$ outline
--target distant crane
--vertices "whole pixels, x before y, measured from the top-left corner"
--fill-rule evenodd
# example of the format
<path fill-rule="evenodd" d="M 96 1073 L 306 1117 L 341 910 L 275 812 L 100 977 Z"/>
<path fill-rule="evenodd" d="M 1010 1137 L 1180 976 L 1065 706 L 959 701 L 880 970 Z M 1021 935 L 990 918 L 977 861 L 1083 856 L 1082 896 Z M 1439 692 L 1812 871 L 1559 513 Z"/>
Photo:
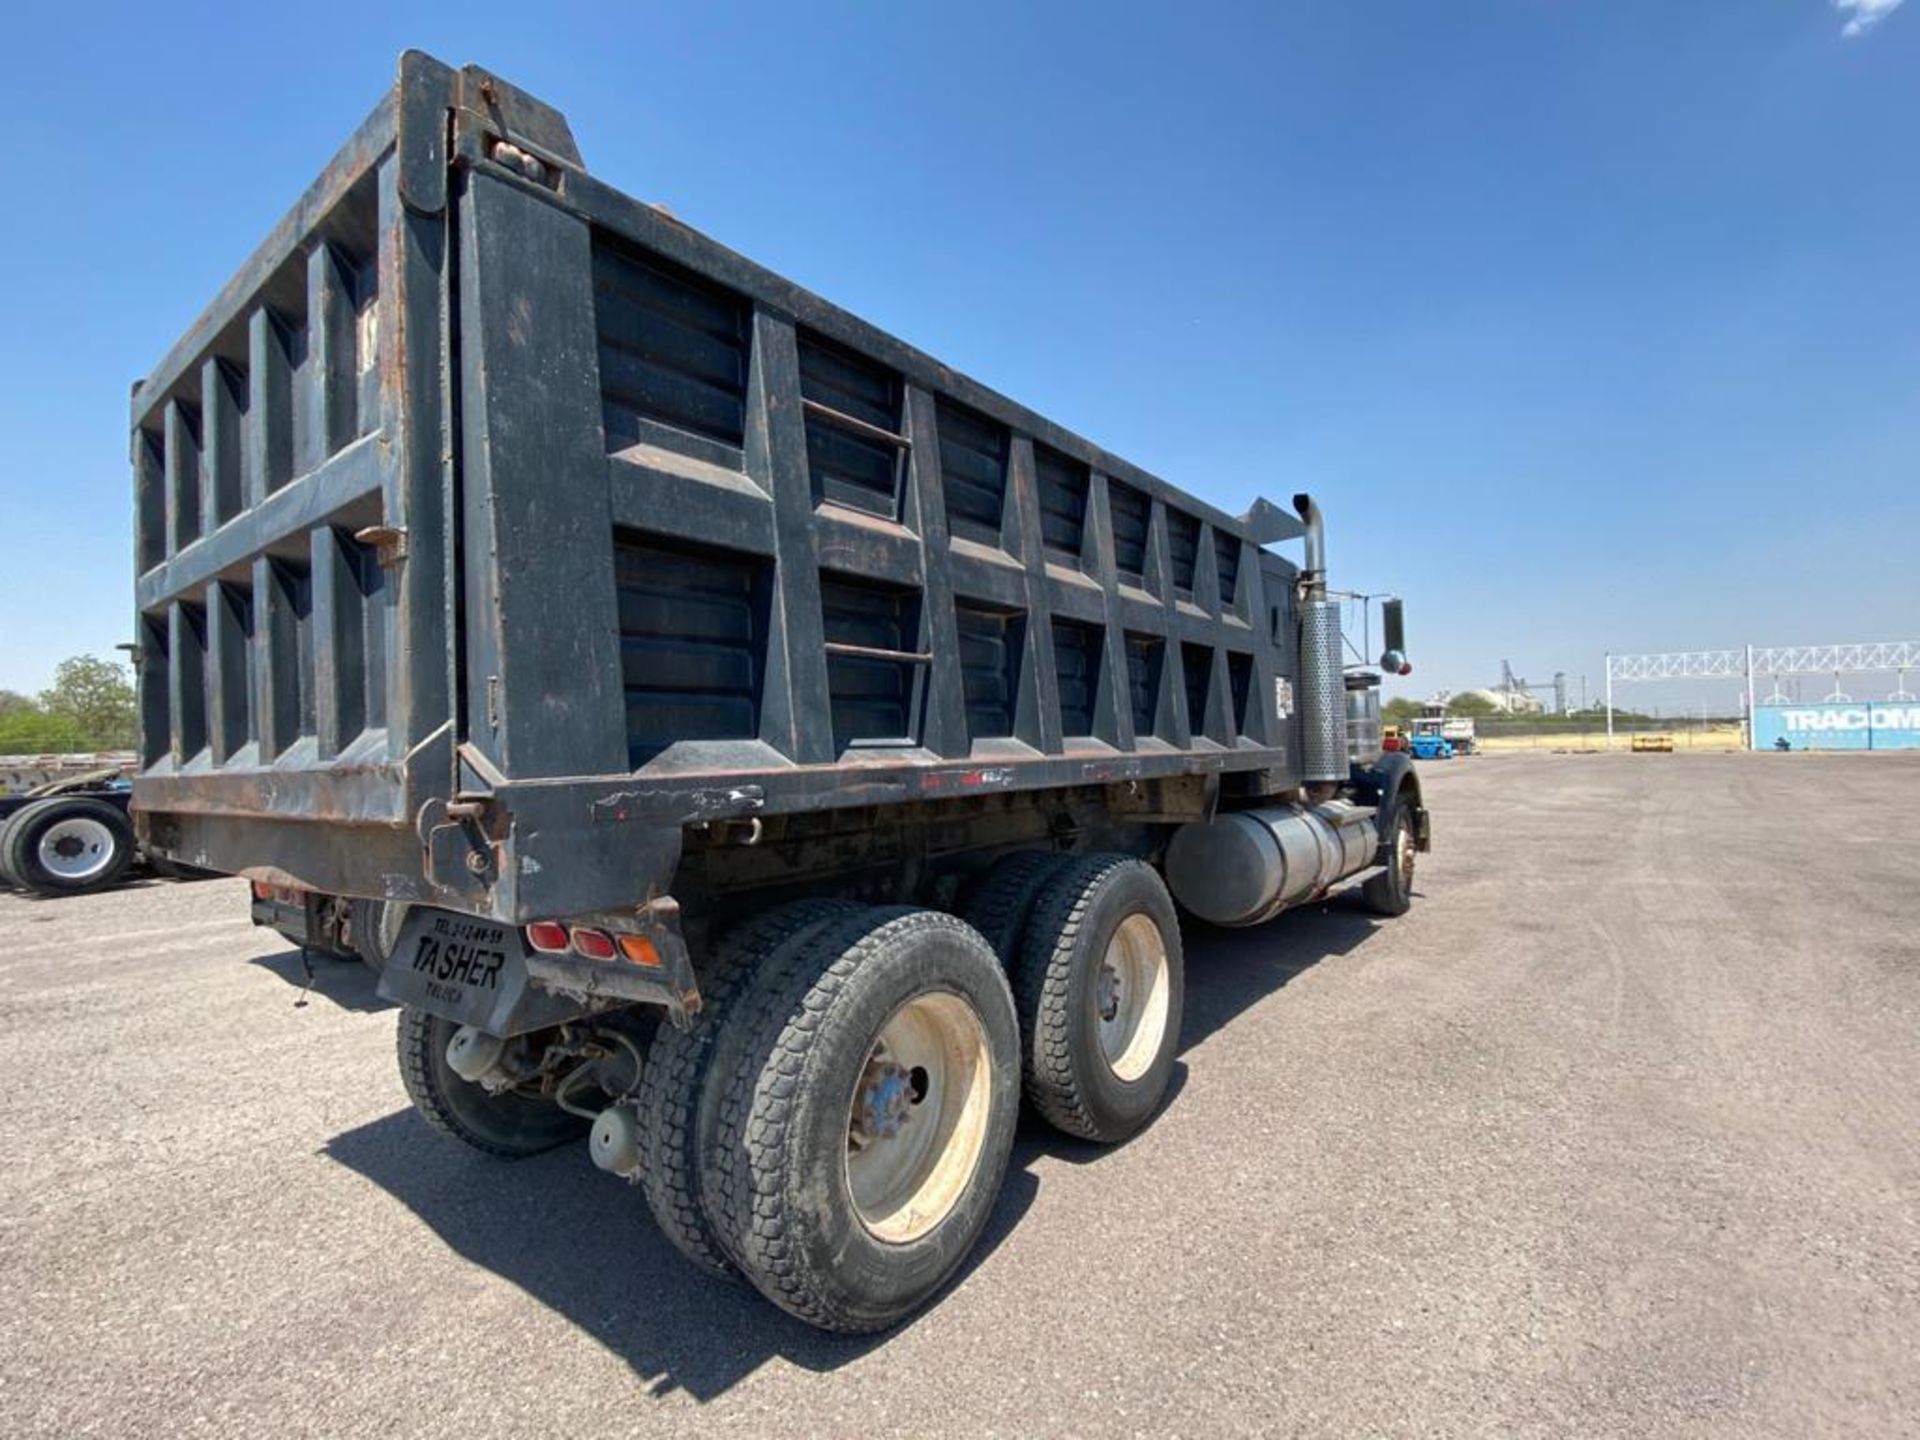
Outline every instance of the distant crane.
<path fill-rule="evenodd" d="M 1509 660 L 1502 659 L 1501 693 L 1508 697 L 1510 711 L 1516 709 L 1514 702 L 1534 691 L 1551 691 L 1553 698 L 1552 713 L 1563 715 L 1569 713 L 1567 701 L 1567 680 L 1565 672 L 1556 671 L 1551 684 L 1531 684 L 1515 674 Z"/>

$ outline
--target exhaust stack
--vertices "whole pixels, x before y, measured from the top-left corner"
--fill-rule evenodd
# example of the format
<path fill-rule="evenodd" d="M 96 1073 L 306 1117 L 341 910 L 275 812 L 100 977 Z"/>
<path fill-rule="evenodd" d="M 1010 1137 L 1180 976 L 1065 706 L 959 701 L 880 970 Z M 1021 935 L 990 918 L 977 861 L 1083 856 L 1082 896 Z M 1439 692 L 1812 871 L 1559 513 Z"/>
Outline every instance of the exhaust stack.
<path fill-rule="evenodd" d="M 1305 525 L 1306 563 L 1300 577 L 1300 666 L 1301 778 L 1309 784 L 1346 782 L 1349 768 L 1343 641 L 1339 602 L 1327 597 L 1324 523 L 1318 505 L 1305 493 L 1293 496 L 1294 507 Z"/>

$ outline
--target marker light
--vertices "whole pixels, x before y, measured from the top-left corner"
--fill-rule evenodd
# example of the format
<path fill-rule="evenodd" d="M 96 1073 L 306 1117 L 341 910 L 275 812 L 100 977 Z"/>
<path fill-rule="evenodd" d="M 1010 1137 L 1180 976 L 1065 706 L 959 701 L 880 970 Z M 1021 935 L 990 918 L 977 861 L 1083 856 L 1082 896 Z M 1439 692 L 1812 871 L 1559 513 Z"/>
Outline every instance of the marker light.
<path fill-rule="evenodd" d="M 658 950 L 647 936 L 635 934 L 622 934 L 617 938 L 621 953 L 628 962 L 650 968 L 658 968 L 662 962 Z"/>

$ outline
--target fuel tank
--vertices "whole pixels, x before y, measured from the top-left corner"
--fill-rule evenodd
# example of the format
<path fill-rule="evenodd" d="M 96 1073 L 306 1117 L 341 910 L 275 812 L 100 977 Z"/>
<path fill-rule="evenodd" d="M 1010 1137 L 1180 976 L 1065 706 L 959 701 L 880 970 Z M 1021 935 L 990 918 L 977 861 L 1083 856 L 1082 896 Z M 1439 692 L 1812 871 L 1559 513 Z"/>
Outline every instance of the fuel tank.
<path fill-rule="evenodd" d="M 1336 799 L 1310 808 L 1290 806 L 1233 812 L 1180 827 L 1169 844 L 1164 869 L 1169 888 L 1179 902 L 1198 917 L 1221 926 L 1253 925 L 1375 863 L 1379 842 L 1374 808 Z"/>

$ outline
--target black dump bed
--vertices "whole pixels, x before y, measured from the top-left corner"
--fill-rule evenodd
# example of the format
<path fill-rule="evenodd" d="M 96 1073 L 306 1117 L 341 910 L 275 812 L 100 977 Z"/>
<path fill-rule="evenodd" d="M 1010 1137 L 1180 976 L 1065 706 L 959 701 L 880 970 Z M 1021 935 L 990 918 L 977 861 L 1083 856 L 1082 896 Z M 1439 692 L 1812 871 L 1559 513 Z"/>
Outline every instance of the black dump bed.
<path fill-rule="evenodd" d="M 689 824 L 1216 772 L 1251 794 L 1296 784 L 1294 568 L 1259 548 L 1302 533 L 1294 517 L 1266 504 L 1234 520 L 589 176 L 561 115 L 488 73 L 407 54 L 393 88 L 298 204 L 133 396 L 142 750 L 135 800 L 152 846 L 182 861 L 338 893 L 420 900 L 512 921 L 625 907 L 669 889 Z"/>

